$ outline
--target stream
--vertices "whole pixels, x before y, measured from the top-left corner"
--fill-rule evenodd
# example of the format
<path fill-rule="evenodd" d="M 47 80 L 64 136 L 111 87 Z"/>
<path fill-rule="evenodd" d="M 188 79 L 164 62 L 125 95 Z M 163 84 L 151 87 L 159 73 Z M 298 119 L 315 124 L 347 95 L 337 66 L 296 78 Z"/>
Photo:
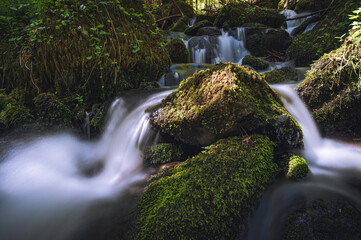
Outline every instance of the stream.
<path fill-rule="evenodd" d="M 115 100 L 108 111 L 108 120 L 100 139 L 92 141 L 84 141 L 66 133 L 54 135 L 39 136 L 32 140 L 23 139 L 12 147 L 3 151 L 0 162 L 0 239 L 15 240 L 25 240 L 29 239 L 44 240 L 53 239 L 57 240 L 77 239 L 74 234 L 79 229 L 84 229 L 91 212 L 95 212 L 94 208 L 116 202 L 122 202 L 128 193 L 142 188 L 137 185 L 149 175 L 142 168 L 142 150 L 148 143 L 157 141 L 157 136 L 149 127 L 147 108 L 161 101 L 171 91 L 167 90 L 145 97 L 136 97 L 132 100 L 121 98 Z M 307 160 L 312 173 L 302 182 L 277 181 L 264 194 L 256 211 L 251 217 L 246 238 L 259 240 L 268 239 L 280 239 L 280 234 L 286 215 L 296 207 L 298 199 L 309 199 L 326 197 L 334 194 L 348 200 L 361 211 L 361 192 L 350 181 L 361 182 L 361 147 L 321 137 L 315 124 L 307 109 L 295 92 L 291 84 L 272 85 L 281 96 L 285 106 L 303 129 L 305 148 L 299 153 Z M 244 29 L 238 28 L 233 35 L 222 30 L 222 35 L 212 39 L 206 36 L 198 37 L 199 44 L 190 46 L 192 40 L 186 40 L 194 63 L 216 63 L 220 60 L 224 62 L 231 61 L 240 64 L 243 57 L 249 54 L 244 45 Z M 287 62 L 272 65 L 269 70 L 292 64 Z M 209 49 L 211 41 L 216 41 L 216 46 Z"/>

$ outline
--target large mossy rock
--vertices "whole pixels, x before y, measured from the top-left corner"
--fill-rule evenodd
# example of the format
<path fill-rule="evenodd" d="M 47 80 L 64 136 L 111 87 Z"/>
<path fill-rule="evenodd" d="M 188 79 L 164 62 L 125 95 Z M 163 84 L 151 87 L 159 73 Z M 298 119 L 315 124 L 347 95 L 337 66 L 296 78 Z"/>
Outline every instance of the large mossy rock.
<path fill-rule="evenodd" d="M 247 30 L 249 33 L 246 38 L 246 48 L 254 55 L 259 57 L 267 55 L 268 51 L 276 50 L 277 51 L 284 51 L 292 44 L 292 39 L 288 33 L 288 32 L 282 29 L 271 29 L 266 31 L 262 29 L 253 28 L 252 30 Z"/>
<path fill-rule="evenodd" d="M 188 26 L 183 18 L 182 18 L 178 20 L 171 26 L 172 27 L 168 30 L 170 31 L 175 32 L 184 32 L 188 27 Z"/>
<path fill-rule="evenodd" d="M 319 59 L 324 54 L 338 48 L 341 44 L 340 39 L 338 38 L 347 34 L 350 28 L 351 21 L 348 16 L 353 13 L 351 12 L 358 8 L 359 4 L 351 0 L 346 0 L 337 2 L 337 5 L 328 13 L 326 17 L 319 22 L 313 30 L 295 37 L 291 45 L 287 50 L 287 54 L 289 58 L 294 60 L 297 67 L 309 66 L 313 61 Z"/>
<path fill-rule="evenodd" d="M 196 146 L 206 146 L 224 137 L 257 133 L 263 134 L 269 136 L 271 140 L 281 145 L 286 148 L 298 147 L 302 145 L 302 134 L 299 126 L 287 111 L 281 104 L 279 99 L 274 92 L 258 73 L 245 67 L 241 67 L 232 63 L 227 63 L 218 65 L 208 70 L 204 70 L 181 82 L 180 87 L 163 100 L 160 108 L 152 114 L 151 119 L 153 126 L 170 135 L 184 143 Z"/>
<path fill-rule="evenodd" d="M 223 7 L 219 13 L 215 21 L 215 25 L 220 28 L 225 28 L 240 27 L 246 23 L 260 23 L 266 25 L 270 27 L 277 28 L 281 27 L 285 21 L 285 16 L 275 11 L 265 9 L 257 7 L 252 6 L 244 2 L 232 2 Z"/>
<path fill-rule="evenodd" d="M 360 73 L 361 69 L 361 48 L 359 44 L 345 42 L 342 47 L 325 55 L 313 64 L 311 69 L 307 74 L 305 81 L 299 85 L 298 92 L 304 101 L 312 111 L 314 117 L 323 133 L 328 135 L 351 136 L 361 136 L 361 110 L 360 112 L 361 100 Z"/>
<path fill-rule="evenodd" d="M 189 63 L 190 61 L 190 55 L 189 51 L 186 46 L 184 42 L 179 38 L 173 38 L 173 39 L 167 42 L 165 46 L 171 59 L 172 63 Z"/>
<path fill-rule="evenodd" d="M 139 240 L 158 239 L 213 239 L 217 240 L 226 239 L 235 239 L 238 233 L 242 231 L 242 226 L 245 222 L 252 208 L 256 203 L 261 193 L 274 177 L 277 171 L 277 166 L 273 161 L 273 150 L 274 144 L 266 137 L 258 135 L 253 135 L 245 138 L 230 138 L 220 140 L 213 145 L 206 147 L 203 152 L 179 165 L 170 176 L 163 177 L 153 182 L 147 187 L 139 204 L 139 216 L 138 220 L 139 232 L 135 239 Z"/>
<path fill-rule="evenodd" d="M 267 82 L 270 84 L 279 83 L 289 81 L 298 81 L 298 73 L 296 69 L 291 67 L 284 67 L 282 68 L 273 70 L 269 72 L 262 74 L 262 76 L 265 80 Z"/>
<path fill-rule="evenodd" d="M 83 0 L 77 1 L 75 5 L 70 1 L 47 1 L 45 12 L 41 11 L 33 20 L 33 24 L 25 29 L 30 29 L 25 35 L 30 37 L 26 42 L 26 54 L 22 49 L 7 45 L 0 50 L 2 59 L 13 54 L 17 55 L 13 64 L 4 66 L 8 72 L 19 72 L 24 74 L 13 79 L 6 79 L 6 82 L 15 82 L 18 86 L 35 89 L 39 92 L 56 92 L 60 95 L 66 95 L 78 93 L 84 96 L 85 100 L 90 99 L 96 101 L 112 98 L 117 91 L 132 88 L 138 88 L 142 82 L 150 82 L 159 78 L 163 73 L 167 71 L 170 64 L 169 56 L 163 46 L 163 39 L 157 32 L 154 18 L 148 10 L 144 0 L 134 1 L 105 1 L 95 0 L 91 1 Z M 6 88 L 15 84 L 8 83 Z M 0 60 L 1 67 L 5 61 Z M 6 74 L 10 76 L 15 74 Z"/>
<path fill-rule="evenodd" d="M 348 201 L 340 199 L 329 199 L 327 200 L 317 199 L 310 201 L 304 201 L 302 205 L 299 209 L 288 216 L 286 220 L 284 232 L 282 238 L 284 240 L 324 239 L 361 239 L 361 231 L 360 227 L 361 223 L 361 214 L 357 208 L 349 203 Z"/>

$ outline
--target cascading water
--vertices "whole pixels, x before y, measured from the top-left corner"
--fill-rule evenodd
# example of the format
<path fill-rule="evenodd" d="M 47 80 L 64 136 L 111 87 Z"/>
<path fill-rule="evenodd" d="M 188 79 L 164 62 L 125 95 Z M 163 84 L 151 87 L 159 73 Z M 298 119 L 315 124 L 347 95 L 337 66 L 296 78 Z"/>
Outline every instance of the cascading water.
<path fill-rule="evenodd" d="M 145 174 L 141 172 L 142 160 L 141 151 L 142 143 L 149 135 L 149 130 L 147 116 L 143 111 L 148 107 L 158 102 L 170 92 L 163 92 L 148 99 L 129 113 L 122 99 L 116 100 L 110 108 L 111 118 L 101 139 L 97 143 L 83 142 L 68 134 L 44 137 L 18 147 L 7 153 L 0 166 L 0 239 L 22 240 L 31 239 L 43 240 L 54 239 L 68 239 L 72 232 L 86 219 L 82 218 L 89 208 L 101 201 L 108 201 L 112 199 L 118 199 L 131 185 L 145 178 Z"/>
<path fill-rule="evenodd" d="M 292 37 L 292 34 L 293 30 L 300 26 L 308 17 L 300 18 L 299 17 L 305 16 L 310 14 L 309 12 L 305 12 L 297 14 L 297 13 L 291 10 L 285 10 L 280 13 L 282 14 L 288 19 L 294 18 L 298 18 L 298 19 L 287 21 L 287 28 L 285 29 Z"/>
<path fill-rule="evenodd" d="M 251 219 L 247 239 L 263 239 L 274 240 L 282 238 L 283 225 L 289 213 L 297 209 L 298 204 L 303 200 L 310 200 L 320 198 L 325 199 L 337 196 L 350 202 L 361 212 L 361 194 L 355 185 L 350 184 L 350 179 L 354 182 L 361 182 L 361 147 L 338 142 L 330 139 L 324 139 L 320 137 L 316 126 L 312 118 L 304 105 L 290 85 L 274 85 L 273 88 L 280 93 L 285 106 L 298 122 L 302 128 L 304 136 L 305 148 L 300 154 L 305 158 L 309 165 L 311 172 L 307 179 L 298 183 L 281 181 L 273 185 L 264 195 L 259 207 Z"/>

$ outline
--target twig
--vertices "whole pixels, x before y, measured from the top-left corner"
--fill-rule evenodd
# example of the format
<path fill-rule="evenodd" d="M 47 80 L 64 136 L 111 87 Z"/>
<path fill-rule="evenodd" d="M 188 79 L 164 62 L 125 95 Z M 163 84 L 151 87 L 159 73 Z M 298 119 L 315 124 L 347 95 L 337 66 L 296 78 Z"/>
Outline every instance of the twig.
<path fill-rule="evenodd" d="M 158 20 L 156 20 L 156 23 L 160 22 L 173 18 L 178 17 L 182 17 L 182 15 L 178 14 L 174 15 L 173 15 L 162 18 Z"/>

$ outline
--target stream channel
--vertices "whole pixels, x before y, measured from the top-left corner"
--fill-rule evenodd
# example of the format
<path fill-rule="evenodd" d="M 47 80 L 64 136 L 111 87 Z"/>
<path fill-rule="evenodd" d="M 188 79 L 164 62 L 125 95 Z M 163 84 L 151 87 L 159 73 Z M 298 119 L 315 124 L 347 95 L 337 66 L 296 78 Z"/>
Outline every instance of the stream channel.
<path fill-rule="evenodd" d="M 96 234 L 89 238 L 89 234 L 84 235 L 92 226 L 107 217 L 122 214 L 133 203 L 128 194 L 143 190 L 140 182 L 149 176 L 142 168 L 142 151 L 147 144 L 157 141 L 157 135 L 150 129 L 148 115 L 144 110 L 160 101 L 172 91 L 166 89 L 150 96 L 136 96 L 132 98 L 120 98 L 115 100 L 108 111 L 108 121 L 100 138 L 93 141 L 83 141 L 67 133 L 19 139 L 6 149 L 2 149 L 0 168 L 0 239 L 17 240 L 35 239 L 39 240 L 58 239 L 107 239 Z M 287 214 L 300 204 L 301 200 L 309 200 L 326 197 L 343 197 L 361 211 L 361 194 L 355 183 L 361 183 L 361 147 L 321 137 L 311 116 L 293 89 L 296 83 L 271 86 L 282 96 L 285 106 L 303 128 L 305 148 L 299 152 L 307 161 L 312 172 L 303 182 L 293 182 L 280 180 L 275 183 L 264 193 L 257 209 L 251 217 L 248 229 L 240 239 L 280 239 L 280 233 Z M 207 64 L 214 64 L 219 61 L 241 63 L 243 57 L 249 54 L 244 45 L 245 32 L 243 28 L 237 28 L 233 33 L 222 31 L 222 35 L 211 38 L 207 36 L 197 37 L 198 44 L 192 44 L 193 39 L 185 39 L 192 55 L 191 74 L 196 70 L 207 68 Z M 163 77 L 160 81 L 163 87 L 176 84 L 186 77 L 177 72 L 177 66 L 172 66 L 170 73 L 173 77 L 167 79 Z M 292 66 L 292 62 L 273 63 L 267 71 L 285 66 Z M 301 23 L 296 22 L 289 24 L 288 31 Z"/>

